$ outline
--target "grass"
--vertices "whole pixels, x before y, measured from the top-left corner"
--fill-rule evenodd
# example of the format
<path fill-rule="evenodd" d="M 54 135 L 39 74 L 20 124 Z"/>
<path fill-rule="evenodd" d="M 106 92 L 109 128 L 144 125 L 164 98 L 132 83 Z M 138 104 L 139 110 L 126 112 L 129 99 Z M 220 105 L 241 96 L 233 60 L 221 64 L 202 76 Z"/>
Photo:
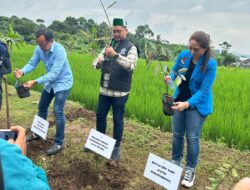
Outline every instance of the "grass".
<path fill-rule="evenodd" d="M 203 127 L 202 136 L 205 140 L 222 141 L 230 147 L 242 149 L 250 149 L 250 116 L 249 112 L 250 108 L 249 96 L 250 88 L 250 80 L 248 80 L 250 73 L 250 69 L 232 68 L 219 67 L 217 74 L 217 78 L 215 82 L 213 90 L 214 102 L 214 113 L 208 117 Z M 171 128 L 171 118 L 164 116 L 162 112 L 161 97 L 165 91 L 165 87 L 163 83 L 163 78 L 161 74 L 155 75 L 154 70 L 156 62 L 152 64 L 151 68 L 147 69 L 143 60 L 139 58 L 133 77 L 132 88 L 126 108 L 126 116 L 144 123 L 149 124 L 155 128 L 159 127 L 169 132 Z M 83 55 L 72 52 L 69 56 L 69 61 L 73 70 L 74 80 L 74 84 L 69 98 L 74 101 L 78 101 L 87 108 L 94 111 L 96 110 L 99 91 L 100 71 L 92 69 L 92 63 L 93 57 L 89 55 Z M 33 46 L 28 46 L 19 51 L 15 49 L 13 56 L 13 66 L 19 68 L 25 65 L 31 56 L 34 48 Z M 31 79 L 35 79 L 45 73 L 42 62 L 35 71 L 24 77 L 21 81 L 24 82 Z M 10 76 L 10 85 L 15 83 L 13 76 Z M 35 90 L 42 90 L 42 85 L 34 87 Z"/>

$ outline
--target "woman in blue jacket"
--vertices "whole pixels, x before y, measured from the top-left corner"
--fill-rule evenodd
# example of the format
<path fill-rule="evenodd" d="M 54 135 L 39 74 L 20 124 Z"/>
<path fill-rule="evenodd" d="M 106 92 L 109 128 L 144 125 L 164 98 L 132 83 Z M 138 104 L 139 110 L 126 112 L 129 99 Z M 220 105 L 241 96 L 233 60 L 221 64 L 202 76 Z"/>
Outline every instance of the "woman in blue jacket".
<path fill-rule="evenodd" d="M 184 186 L 189 187 L 193 186 L 195 175 L 195 169 L 198 163 L 199 147 L 199 140 L 202 127 L 207 116 L 212 113 L 213 108 L 212 97 L 212 88 L 214 80 L 215 80 L 217 63 L 211 56 L 210 39 L 209 35 L 201 31 L 197 31 L 189 38 L 189 50 L 185 50 L 180 53 L 172 70 L 169 75 L 165 79 L 166 84 L 168 84 L 169 80 L 175 80 L 178 72 L 182 67 L 187 69 L 184 74 L 186 80 L 182 80 L 181 84 L 177 88 L 174 93 L 174 97 L 175 102 L 172 108 L 174 111 L 174 115 L 172 119 L 172 131 L 173 135 L 172 146 L 172 161 L 180 166 L 182 160 L 184 145 L 184 136 L 186 133 L 187 145 L 187 149 L 185 173 L 184 177 L 181 183 Z"/>
<path fill-rule="evenodd" d="M 50 190 L 50 188 L 45 171 L 41 168 L 34 164 L 29 158 L 25 156 L 26 154 L 26 142 L 25 129 L 19 126 L 11 127 L 11 129 L 18 132 L 18 136 L 16 140 L 9 139 L 9 142 L 0 138 L 0 190 Z"/>

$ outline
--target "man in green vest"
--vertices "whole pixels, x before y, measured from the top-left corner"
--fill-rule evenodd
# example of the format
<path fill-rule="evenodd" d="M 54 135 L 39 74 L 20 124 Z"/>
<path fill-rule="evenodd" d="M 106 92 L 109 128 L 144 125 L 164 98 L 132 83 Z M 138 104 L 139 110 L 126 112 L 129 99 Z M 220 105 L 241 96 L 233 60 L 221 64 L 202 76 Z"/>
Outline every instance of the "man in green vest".
<path fill-rule="evenodd" d="M 113 137 L 116 141 L 115 147 L 111 156 L 111 160 L 107 163 L 113 166 L 117 166 L 120 159 L 120 146 L 123 134 L 124 124 L 124 117 L 125 105 L 128 99 L 131 87 L 132 77 L 133 71 L 136 65 L 136 62 L 138 58 L 137 48 L 127 38 L 128 30 L 126 25 L 123 19 L 119 18 L 115 18 L 113 21 L 113 38 L 109 46 L 106 47 L 102 53 L 98 55 L 97 59 L 94 61 L 93 66 L 97 69 L 101 68 L 101 79 L 99 99 L 97 111 L 96 116 L 96 127 L 97 131 L 105 134 L 107 125 L 107 115 L 111 106 L 112 106 L 113 116 Z"/>

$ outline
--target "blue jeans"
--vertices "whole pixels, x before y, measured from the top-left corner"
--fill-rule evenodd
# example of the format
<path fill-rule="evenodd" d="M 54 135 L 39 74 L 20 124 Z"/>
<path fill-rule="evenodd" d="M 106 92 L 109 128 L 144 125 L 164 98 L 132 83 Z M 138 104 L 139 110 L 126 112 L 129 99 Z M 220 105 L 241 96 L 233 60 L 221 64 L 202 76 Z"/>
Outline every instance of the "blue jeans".
<path fill-rule="evenodd" d="M 177 111 L 174 112 L 174 115 L 172 119 L 172 131 L 173 135 L 172 144 L 172 160 L 175 162 L 180 164 L 183 156 L 184 142 L 184 136 L 186 132 L 187 145 L 186 166 L 186 168 L 190 168 L 194 170 L 197 165 L 198 161 L 199 149 L 199 140 L 201 132 L 202 127 L 206 117 L 201 116 L 197 110 L 195 109 L 188 109 L 181 112 Z"/>
<path fill-rule="evenodd" d="M 64 110 L 64 106 L 67 98 L 71 89 L 67 90 L 60 91 L 54 94 L 54 92 L 52 88 L 50 93 L 46 92 L 48 91 L 43 90 L 42 93 L 39 103 L 38 108 L 38 115 L 46 120 L 48 115 L 48 109 L 51 102 L 54 97 L 55 97 L 54 104 L 54 114 L 56 123 L 56 127 L 55 144 L 62 145 L 64 140 L 65 119 Z"/>
<path fill-rule="evenodd" d="M 96 116 L 96 130 L 104 134 L 106 133 L 107 123 L 107 115 L 110 108 L 112 105 L 113 115 L 113 122 L 114 126 L 113 131 L 113 137 L 116 141 L 115 147 L 119 147 L 122 139 L 124 126 L 124 117 L 125 105 L 127 101 L 129 95 L 128 95 L 121 97 L 111 97 L 100 94 L 99 96 L 99 100 L 98 105 Z"/>

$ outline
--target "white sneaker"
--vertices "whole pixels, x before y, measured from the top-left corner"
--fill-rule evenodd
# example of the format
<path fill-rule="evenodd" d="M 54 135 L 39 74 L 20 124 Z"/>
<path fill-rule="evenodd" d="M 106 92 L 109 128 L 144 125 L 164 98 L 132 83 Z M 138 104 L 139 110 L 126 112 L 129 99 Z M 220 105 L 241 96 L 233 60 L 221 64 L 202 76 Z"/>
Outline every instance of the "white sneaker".
<path fill-rule="evenodd" d="M 193 170 L 187 169 L 186 168 L 185 173 L 183 180 L 181 181 L 181 185 L 185 186 L 186 187 L 192 187 L 194 183 L 195 178 L 195 174 Z"/>

